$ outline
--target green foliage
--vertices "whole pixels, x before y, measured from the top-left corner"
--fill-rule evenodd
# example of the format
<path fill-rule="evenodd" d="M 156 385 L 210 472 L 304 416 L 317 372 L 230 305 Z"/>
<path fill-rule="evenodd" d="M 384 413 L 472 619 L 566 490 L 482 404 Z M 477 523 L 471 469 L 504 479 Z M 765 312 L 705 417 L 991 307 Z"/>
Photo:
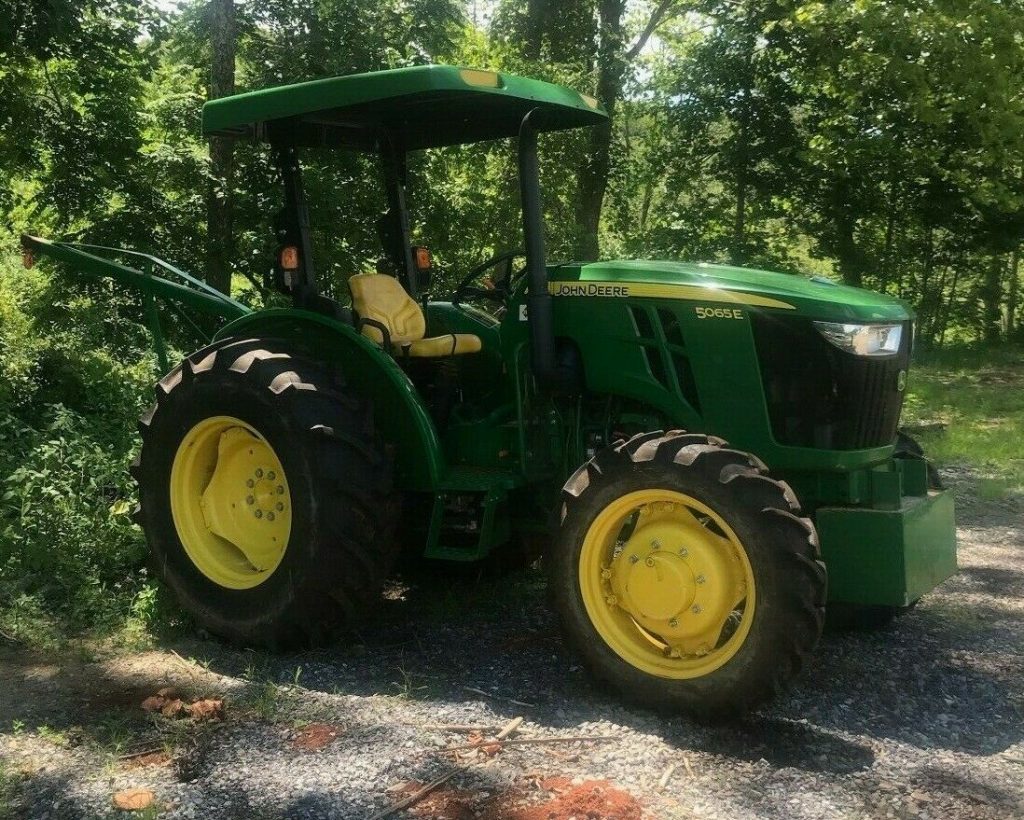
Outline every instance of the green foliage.
<path fill-rule="evenodd" d="M 0 270 L 0 527 L 0 616 L 13 632 L 42 638 L 50 633 L 44 612 L 68 627 L 114 627 L 123 623 L 144 574 L 137 570 L 144 556 L 142 536 L 130 519 L 135 497 L 127 469 L 134 447 L 132 429 L 152 377 L 152 359 L 143 353 L 143 339 L 136 326 L 111 316 L 108 306 L 88 295 L 69 291 L 63 284 L 36 270 L 28 275 L 9 264 Z"/>
<path fill-rule="evenodd" d="M 983 497 L 996 498 L 1008 493 L 1024 495 L 1024 456 L 1020 444 L 1024 436 L 1024 349 L 1010 348 L 997 352 L 981 349 L 960 347 L 924 355 L 911 373 L 905 418 L 919 439 L 930 456 L 942 464 L 975 468 L 980 477 L 979 490 Z"/>

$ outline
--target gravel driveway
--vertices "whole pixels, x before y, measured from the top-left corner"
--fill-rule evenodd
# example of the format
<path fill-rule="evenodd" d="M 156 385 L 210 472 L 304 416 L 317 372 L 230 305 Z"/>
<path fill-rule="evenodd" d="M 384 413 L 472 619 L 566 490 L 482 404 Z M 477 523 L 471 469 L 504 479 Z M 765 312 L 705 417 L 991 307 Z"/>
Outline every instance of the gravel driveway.
<path fill-rule="evenodd" d="M 546 608 L 539 578 L 525 575 L 516 586 L 465 578 L 394 588 L 377 620 L 331 651 L 272 657 L 203 641 L 162 642 L 159 650 L 101 658 L 51 657 L 8 648 L 0 654 L 0 816 L 6 792 L 11 817 L 60 818 L 123 816 L 111 806 L 112 795 L 132 787 L 150 790 L 156 800 L 148 816 L 183 818 L 368 818 L 449 771 L 452 778 L 397 817 L 502 818 L 634 817 L 663 818 L 1024 818 L 1024 499 L 976 501 L 970 472 L 947 473 L 959 496 L 961 572 L 893 626 L 874 634 L 825 635 L 814 663 L 788 697 L 741 726 L 708 728 L 627 708 L 594 688 L 562 646 Z M 140 709 L 143 699 L 170 684 L 186 697 L 223 696 L 227 717 L 206 723 L 151 716 Z M 597 740 L 510 745 L 499 751 L 437 754 L 438 749 L 475 740 L 475 735 L 439 725 L 480 725 L 489 736 L 518 716 L 525 718 L 513 738 L 601 737 Z"/>

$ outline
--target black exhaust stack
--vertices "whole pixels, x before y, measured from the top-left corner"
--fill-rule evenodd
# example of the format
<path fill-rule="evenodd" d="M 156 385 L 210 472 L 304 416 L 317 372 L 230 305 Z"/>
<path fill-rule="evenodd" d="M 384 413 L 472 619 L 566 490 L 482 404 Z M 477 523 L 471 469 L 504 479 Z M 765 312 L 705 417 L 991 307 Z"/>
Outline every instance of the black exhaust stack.
<path fill-rule="evenodd" d="M 542 387 L 550 386 L 554 380 L 555 363 L 552 306 L 548 285 L 537 150 L 537 134 L 532 121 L 541 115 L 539 109 L 533 109 L 522 119 L 518 141 L 518 163 L 527 272 L 529 287 L 527 301 L 531 346 L 531 365 L 535 378 Z"/>

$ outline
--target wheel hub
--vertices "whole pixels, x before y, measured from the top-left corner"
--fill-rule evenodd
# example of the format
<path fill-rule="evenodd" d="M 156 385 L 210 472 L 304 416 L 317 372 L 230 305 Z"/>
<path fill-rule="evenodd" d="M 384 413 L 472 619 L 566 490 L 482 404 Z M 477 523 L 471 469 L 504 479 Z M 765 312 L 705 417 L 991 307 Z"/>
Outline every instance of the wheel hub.
<path fill-rule="evenodd" d="M 734 655 L 748 630 L 753 610 L 751 568 L 739 541 L 721 518 L 702 503 L 680 493 L 664 490 L 632 492 L 609 505 L 594 521 L 581 557 L 581 588 L 589 612 L 603 638 L 619 654 L 638 667 L 666 677 L 691 677 L 721 665 Z M 725 630 L 730 618 L 739 623 L 739 628 Z"/>
<path fill-rule="evenodd" d="M 181 442 L 172 468 L 171 485 L 171 505 L 176 527 L 186 553 L 201 572 L 219 585 L 236 589 L 249 588 L 263 582 L 280 564 L 287 546 L 291 528 L 290 495 L 281 462 L 265 438 L 250 425 L 232 417 L 220 416 L 205 419 L 193 427 Z"/>
<path fill-rule="evenodd" d="M 697 591 L 694 574 L 683 558 L 675 554 L 662 551 L 657 551 L 634 563 L 627 563 L 624 573 L 624 598 L 628 610 L 649 621 L 668 621 L 690 607 Z"/>

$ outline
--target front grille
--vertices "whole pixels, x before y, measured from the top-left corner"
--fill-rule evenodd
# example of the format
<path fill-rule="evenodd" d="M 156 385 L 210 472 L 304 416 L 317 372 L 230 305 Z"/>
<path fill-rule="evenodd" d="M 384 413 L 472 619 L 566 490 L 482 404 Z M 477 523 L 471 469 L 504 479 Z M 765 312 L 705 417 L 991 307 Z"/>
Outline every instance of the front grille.
<path fill-rule="evenodd" d="M 810 321 L 761 314 L 754 316 L 753 329 L 762 379 L 773 435 L 779 444 L 839 450 L 865 449 L 891 444 L 895 438 L 904 396 L 900 374 L 906 371 L 909 363 L 911 332 L 910 323 L 905 323 L 900 352 L 893 356 L 875 358 L 859 356 L 840 350 L 823 338 Z"/>

